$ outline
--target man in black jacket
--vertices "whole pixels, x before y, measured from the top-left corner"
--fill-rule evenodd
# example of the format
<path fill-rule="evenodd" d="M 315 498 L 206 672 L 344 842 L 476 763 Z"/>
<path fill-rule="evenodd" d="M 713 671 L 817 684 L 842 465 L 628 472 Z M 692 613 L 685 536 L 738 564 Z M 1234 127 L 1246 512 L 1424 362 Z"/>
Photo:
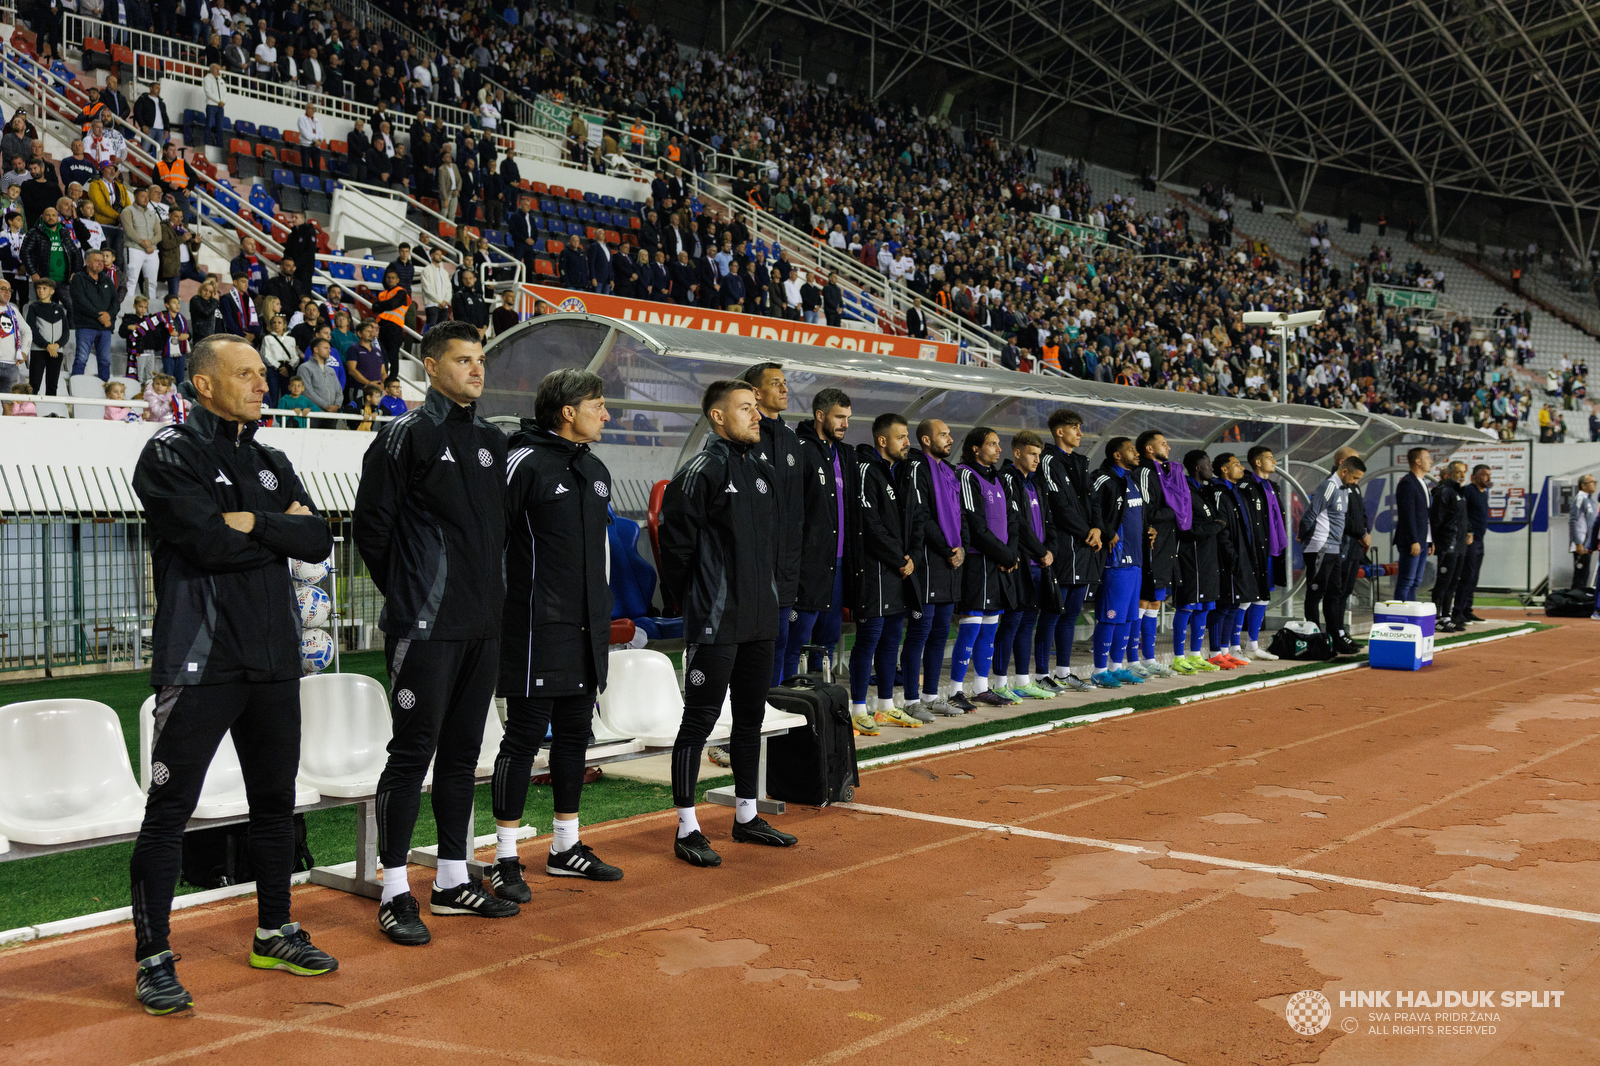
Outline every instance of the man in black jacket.
<path fill-rule="evenodd" d="M 1014 605 L 1003 614 L 997 630 L 991 689 L 999 687 L 1016 697 L 1041 699 L 1054 697 L 1059 689 L 1038 687 L 1034 679 L 1047 677 L 1047 663 L 1042 659 L 1037 676 L 1030 669 L 1030 655 L 1034 649 L 1034 633 L 1042 603 L 1054 604 L 1058 595 L 1054 571 L 1053 534 L 1039 476 L 1044 439 L 1029 429 L 1014 434 L 1011 444 L 1012 456 L 1001 466 L 1001 475 L 1008 497 L 1019 513 L 1018 526 L 1019 566 L 1007 577 L 1015 592 L 1010 598 Z"/>
<path fill-rule="evenodd" d="M 662 588 L 682 607 L 686 645 L 684 715 L 672 752 L 673 797 L 678 816 L 674 855 L 698 867 L 719 866 L 722 861 L 700 829 L 694 803 L 703 746 L 728 697 L 734 722 L 729 747 L 735 784 L 736 815 L 732 835 L 734 841 L 790 847 L 797 839 L 772 827 L 756 814 L 761 725 L 770 678 L 778 611 L 775 581 L 777 512 L 771 467 L 759 458 L 760 414 L 754 390 L 744 381 L 721 380 L 708 385 L 701 406 L 713 433 L 705 447 L 676 473 L 666 489 L 660 514 L 659 538 Z"/>
<path fill-rule="evenodd" d="M 758 452 L 760 458 L 772 467 L 777 518 L 775 578 L 779 612 L 771 684 L 776 687 L 784 681 L 784 659 L 793 608 L 798 591 L 805 503 L 803 450 L 795 432 L 781 418 L 788 407 L 788 387 L 781 363 L 765 362 L 749 368 L 742 377 L 754 390 L 760 417 L 761 442 Z"/>
<path fill-rule="evenodd" d="M 570 236 L 559 258 L 559 267 L 562 283 L 565 287 L 581 291 L 589 291 L 591 287 L 590 282 L 589 262 L 580 237 Z"/>
<path fill-rule="evenodd" d="M 831 654 L 841 635 L 843 606 L 850 594 L 849 583 L 855 549 L 855 509 L 846 504 L 856 497 L 856 468 L 844 441 L 851 413 L 851 398 L 839 388 L 825 388 L 813 397 L 812 420 L 799 426 L 805 514 L 798 587 L 785 655 L 784 677 L 798 674 L 802 647 L 809 644 L 823 645 Z M 868 736 L 878 732 L 870 716 L 855 722 L 856 728 Z"/>
<path fill-rule="evenodd" d="M 192 1007 L 192 999 L 177 980 L 168 939 L 170 907 L 181 864 L 184 831 L 221 738 L 231 731 L 244 772 L 250 808 L 250 859 L 257 880 L 258 928 L 249 959 L 251 966 L 313 976 L 337 969 L 337 961 L 314 947 L 290 916 L 290 882 L 295 850 L 293 809 L 300 740 L 300 626 L 287 560 L 321 561 L 332 551 L 332 537 L 326 521 L 317 515 L 287 456 L 254 440 L 267 381 L 258 353 L 236 335 L 211 335 L 189 354 L 190 375 L 199 398 L 187 421 L 162 429 L 146 442 L 132 481 L 150 523 L 157 611 L 154 624 L 151 681 L 157 692 L 149 799 L 130 864 L 139 999 L 150 1014 L 168 1014 Z"/>
<path fill-rule="evenodd" d="M 1460 627 L 1453 622 L 1452 608 L 1465 554 L 1468 550 L 1471 534 L 1467 523 L 1466 500 L 1460 489 L 1467 479 L 1467 464 L 1458 460 L 1449 464 L 1432 495 L 1429 517 L 1437 563 L 1437 572 L 1432 598 L 1436 611 L 1436 632 L 1456 632 Z"/>
<path fill-rule="evenodd" d="M 1474 599 L 1483 560 L 1489 515 L 1488 508 L 1488 491 L 1492 483 L 1492 471 L 1486 464 L 1479 464 L 1472 469 L 1469 483 L 1461 490 L 1467 507 L 1468 545 L 1462 560 L 1461 575 L 1454 598 L 1452 620 L 1458 630 L 1472 623 L 1482 623 L 1484 619 L 1476 615 L 1473 609 Z M 1591 530 L 1591 543 L 1595 536 L 1595 530 Z"/>
<path fill-rule="evenodd" d="M 1140 599 L 1140 619 L 1136 635 L 1129 639 L 1139 641 L 1138 670 L 1155 677 L 1172 677 L 1176 672 L 1155 659 L 1155 647 L 1161 603 L 1167 600 L 1176 567 L 1179 529 L 1188 525 L 1187 486 L 1181 466 L 1171 463 L 1169 445 L 1160 430 L 1146 430 L 1134 442 L 1140 462 L 1135 472 L 1144 502 L 1144 520 L 1147 538 Z M 1184 520 L 1179 520 L 1178 509 L 1181 505 Z M 1169 494 L 1182 498 L 1169 501 Z"/>
<path fill-rule="evenodd" d="M 822 305 L 825 321 L 828 326 L 837 328 L 842 325 L 842 315 L 843 305 L 842 290 L 838 283 L 836 272 L 830 272 L 826 283 L 822 289 Z"/>
<path fill-rule="evenodd" d="M 859 445 L 856 451 L 858 493 L 852 501 L 859 535 L 852 614 L 856 630 L 850 665 L 851 714 L 853 719 L 872 718 L 876 724 L 916 728 L 934 718 L 919 707 L 895 708 L 893 698 L 899 647 L 907 606 L 905 580 L 914 572 L 907 516 L 894 487 L 893 465 L 905 459 L 910 449 L 909 430 L 905 419 L 897 413 L 885 413 L 874 419 L 871 445 Z M 875 667 L 877 679 L 877 703 L 868 708 L 869 682 Z"/>
<path fill-rule="evenodd" d="M 1047 423 L 1052 439 L 1043 447 L 1039 472 L 1055 538 L 1052 545 L 1057 582 L 1063 592 L 1058 610 L 1048 604 L 1042 605 L 1034 652 L 1042 670 L 1047 663 L 1052 642 L 1056 652 L 1056 663 L 1049 680 L 1062 691 L 1092 691 L 1092 683 L 1072 673 L 1071 661 L 1076 625 L 1090 589 L 1098 583 L 1104 567 L 1099 555 L 1103 539 L 1095 495 L 1092 491 L 1087 458 L 1075 451 L 1083 437 L 1083 418 L 1077 411 L 1062 407 L 1051 413 Z"/>
<path fill-rule="evenodd" d="M 498 691 L 507 701 L 505 732 L 495 762 L 492 796 L 497 827 L 496 862 L 489 877 L 495 896 L 524 904 L 532 899 L 515 849 L 533 763 L 549 728 L 551 739 L 549 767 L 555 808 L 552 840 L 544 866 L 547 875 L 603 881 L 620 880 L 622 871 L 601 861 L 579 838 L 578 814 L 594 700 L 606 684 L 612 597 L 606 568 L 611 477 L 605 465 L 591 450 L 609 419 L 601 378 L 582 369 L 562 369 L 545 376 L 534 399 L 534 419 L 523 419 L 507 459 L 505 574 L 507 587 Z"/>
<path fill-rule="evenodd" d="M 961 567 L 965 557 L 959 476 L 947 461 L 953 449 L 953 437 L 943 420 L 926 418 L 916 427 L 920 450 L 912 448 L 898 468 L 897 486 L 908 518 L 908 551 L 915 565 L 907 585 L 909 617 L 900 663 L 906 707 L 920 702 L 922 709 L 936 715 L 957 716 L 972 708 L 957 705 L 957 697 L 966 704 L 965 696 L 944 692 L 941 683 L 945 651 L 956 601 L 961 593 Z"/>
<path fill-rule="evenodd" d="M 424 778 L 433 759 L 432 806 L 438 830 L 438 870 L 431 896 L 432 914 L 506 917 L 519 913 L 518 904 L 491 896 L 466 878 L 467 834 L 473 810 L 474 774 L 500 659 L 506 440 L 503 433 L 476 416 L 476 402 L 483 389 L 484 356 L 474 326 L 448 321 L 429 331 L 422 341 L 423 364 L 431 384 L 421 407 L 381 427 L 365 455 L 353 521 L 354 540 L 385 603 L 378 623 L 384 634 L 394 732 L 378 787 L 378 852 L 385 873 L 378 925 L 396 944 L 421 945 L 432 939 L 406 881 L 406 866 Z"/>
<path fill-rule="evenodd" d="M 1190 496 L 1190 524 L 1178 532 L 1178 558 L 1172 587 L 1174 656 L 1172 667 L 1179 673 L 1188 675 L 1219 670 L 1202 656 L 1204 633 L 1210 612 L 1215 609 L 1220 593 L 1220 551 L 1224 546 L 1228 524 L 1217 495 L 1211 460 L 1204 450 L 1196 449 L 1185 454 L 1184 463 Z"/>

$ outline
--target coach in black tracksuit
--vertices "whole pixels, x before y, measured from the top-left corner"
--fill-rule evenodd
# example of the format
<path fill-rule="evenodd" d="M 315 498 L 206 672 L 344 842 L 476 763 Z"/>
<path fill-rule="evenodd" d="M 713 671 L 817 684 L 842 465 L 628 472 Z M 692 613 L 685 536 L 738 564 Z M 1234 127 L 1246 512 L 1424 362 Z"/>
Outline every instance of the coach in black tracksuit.
<path fill-rule="evenodd" d="M 324 560 L 333 540 L 285 455 L 254 440 L 267 378 L 257 353 L 240 337 L 216 335 L 196 347 L 189 362 L 199 400 L 187 421 L 161 429 L 144 445 L 132 481 L 151 528 L 156 612 L 150 675 L 157 696 L 149 798 L 130 866 L 139 998 L 152 1015 L 186 1009 L 193 1003 L 176 978 L 168 942 L 170 905 L 181 865 L 184 830 L 222 737 L 231 732 L 245 778 L 250 812 L 250 862 L 258 889 L 258 936 L 250 954 L 251 965 L 314 975 L 338 966 L 290 922 L 290 881 L 295 851 L 293 809 L 300 740 L 300 621 L 287 559 Z"/>
<path fill-rule="evenodd" d="M 1460 488 L 1466 480 L 1467 464 L 1455 460 L 1449 464 L 1433 491 L 1429 516 L 1430 527 L 1437 564 L 1436 579 L 1432 594 L 1437 616 L 1436 631 L 1453 632 L 1459 628 L 1452 622 L 1454 597 L 1461 574 L 1469 534 L 1466 499 Z"/>
<path fill-rule="evenodd" d="M 794 676 L 799 670 L 801 648 L 810 643 L 834 648 L 840 637 L 843 606 L 853 598 L 854 553 L 857 549 L 856 509 L 849 505 L 859 494 L 854 453 L 843 441 L 851 413 L 850 397 L 839 389 L 828 387 L 813 397 L 813 418 L 799 427 L 796 434 L 801 444 L 800 461 L 804 487 L 804 519 L 795 612 L 785 651 L 784 676 Z"/>
<path fill-rule="evenodd" d="M 805 465 L 801 443 L 794 429 L 784 422 L 782 417 L 788 406 L 788 386 L 780 363 L 768 362 L 751 367 L 742 377 L 755 391 L 759 411 L 761 440 L 757 455 L 772 468 L 777 516 L 775 534 L 777 541 L 776 572 L 779 618 L 773 667 L 772 686 L 780 685 L 784 679 L 784 660 L 791 617 L 798 593 L 805 512 Z"/>
<path fill-rule="evenodd" d="M 510 442 L 505 496 L 507 597 L 501 633 L 498 693 L 506 699 L 505 733 L 494 763 L 492 798 L 497 827 L 496 862 L 490 873 L 491 888 L 498 897 L 520 903 L 531 900 L 516 851 L 516 831 L 522 820 L 533 762 L 550 729 L 550 765 L 555 817 L 545 872 L 550 875 L 609 881 L 621 879 L 622 871 L 599 860 L 579 838 L 578 816 L 594 702 L 606 685 L 613 597 L 608 581 L 609 469 L 591 450 L 608 420 L 602 378 L 582 369 L 562 369 L 545 376 L 535 397 L 535 419 L 524 419 Z"/>
<path fill-rule="evenodd" d="M 354 511 L 353 538 L 385 603 L 378 623 L 385 635 L 393 734 L 377 791 L 379 857 L 384 869 L 384 894 L 379 913 L 380 928 L 399 944 L 422 944 L 431 939 L 405 882 L 405 870 L 424 777 L 433 759 L 432 806 L 437 825 L 439 869 L 431 897 L 432 914 L 516 915 L 518 904 L 496 898 L 466 880 L 467 834 L 473 809 L 474 773 L 499 668 L 505 531 L 505 434 L 476 416 L 476 400 L 482 391 L 483 357 L 475 326 L 460 321 L 436 325 L 423 340 L 423 358 L 431 386 L 421 407 L 381 428 L 366 453 Z"/>
<path fill-rule="evenodd" d="M 717 381 L 708 386 L 701 407 L 713 431 L 702 451 L 680 468 L 666 488 L 660 513 L 659 538 L 662 586 L 683 609 L 685 690 L 683 719 L 671 754 L 673 797 L 679 819 L 674 854 L 695 866 L 719 866 L 721 860 L 701 831 L 694 806 L 701 753 L 726 697 L 730 697 L 733 725 L 728 747 L 735 781 L 736 815 L 733 840 L 787 847 L 797 839 L 770 826 L 756 814 L 760 736 L 777 629 L 775 508 L 771 468 L 759 459 L 759 413 L 752 388 L 744 381 Z"/>

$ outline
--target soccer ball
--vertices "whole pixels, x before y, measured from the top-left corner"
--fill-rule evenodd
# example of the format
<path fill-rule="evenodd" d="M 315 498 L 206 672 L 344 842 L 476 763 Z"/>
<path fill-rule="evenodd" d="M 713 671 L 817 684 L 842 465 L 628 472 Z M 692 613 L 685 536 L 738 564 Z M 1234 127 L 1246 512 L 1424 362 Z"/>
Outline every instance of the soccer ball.
<path fill-rule="evenodd" d="M 291 576 L 296 583 L 304 585 L 318 584 L 326 578 L 329 572 L 329 568 L 326 562 L 310 562 L 299 560 L 290 560 L 289 565 Z"/>
<path fill-rule="evenodd" d="M 320 587 L 313 585 L 303 585 L 296 589 L 296 598 L 303 628 L 310 629 L 325 625 L 331 612 L 331 602 L 328 596 Z"/>
<path fill-rule="evenodd" d="M 300 644 L 300 652 L 304 674 L 315 674 L 325 669 L 332 664 L 334 653 L 333 639 L 324 629 L 306 629 L 303 634 Z"/>

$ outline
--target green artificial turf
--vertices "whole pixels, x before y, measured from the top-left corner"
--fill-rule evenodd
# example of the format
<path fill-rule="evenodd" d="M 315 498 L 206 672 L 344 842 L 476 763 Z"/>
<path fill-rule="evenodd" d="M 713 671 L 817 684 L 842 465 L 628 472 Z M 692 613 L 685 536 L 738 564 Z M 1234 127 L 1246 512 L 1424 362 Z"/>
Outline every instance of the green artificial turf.
<path fill-rule="evenodd" d="M 0 930 L 32 925 L 129 905 L 128 864 L 131 842 L 0 864 Z M 1069 714 L 1059 707 L 914 738 L 862 751 L 868 759 L 948 744 L 1131 705 L 1138 712 L 1176 704 L 1179 698 L 1228 689 L 1248 681 L 1222 676 L 1210 682 L 1158 693 L 1138 694 L 1136 689 L 1120 690 L 1107 699 L 1073 708 Z M 137 709 L 150 692 L 147 671 L 0 684 L 0 704 L 45 698 L 81 698 L 98 700 L 118 711 L 133 762 L 137 766 Z M 584 788 L 583 820 L 586 825 L 669 809 L 673 803 L 666 785 L 602 777 Z M 354 860 L 356 806 L 310 812 L 307 816 L 308 843 L 318 864 L 330 865 Z M 554 813 L 548 786 L 532 787 L 524 821 L 547 833 Z M 385 680 L 381 651 L 343 655 L 341 668 Z M 434 844 L 437 838 L 430 805 L 423 803 L 413 839 L 415 846 Z M 490 833 L 493 820 L 487 785 L 476 790 L 476 830 Z M 1270 675 L 1273 679 L 1319 672 L 1337 663 L 1305 663 Z M 699 792 L 733 783 L 727 775 L 701 781 Z M 1438 639 L 1439 647 L 1485 635 L 1467 633 Z M 1537 631 L 1553 627 L 1531 621 L 1511 632 Z M 179 894 L 196 891 L 180 884 Z"/>

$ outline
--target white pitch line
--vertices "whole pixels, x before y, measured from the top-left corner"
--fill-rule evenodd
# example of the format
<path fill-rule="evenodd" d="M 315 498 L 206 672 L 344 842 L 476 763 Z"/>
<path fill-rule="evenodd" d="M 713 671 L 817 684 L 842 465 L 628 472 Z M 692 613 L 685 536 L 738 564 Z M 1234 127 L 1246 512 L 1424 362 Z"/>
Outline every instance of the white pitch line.
<path fill-rule="evenodd" d="M 1384 892 L 1600 924 L 1600 913 L 1595 913 L 1514 901 L 1427 890 L 1419 887 L 1350 877 L 1334 874 L 1177 851 L 1162 851 L 1095 838 L 1066 835 L 989 822 L 977 821 L 849 802 L 833 806 L 872 814 L 899 817 L 969 829 L 983 830 L 1125 853 L 1169 859 L 1298 879 L 1319 881 Z"/>

